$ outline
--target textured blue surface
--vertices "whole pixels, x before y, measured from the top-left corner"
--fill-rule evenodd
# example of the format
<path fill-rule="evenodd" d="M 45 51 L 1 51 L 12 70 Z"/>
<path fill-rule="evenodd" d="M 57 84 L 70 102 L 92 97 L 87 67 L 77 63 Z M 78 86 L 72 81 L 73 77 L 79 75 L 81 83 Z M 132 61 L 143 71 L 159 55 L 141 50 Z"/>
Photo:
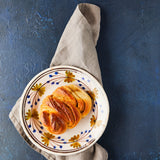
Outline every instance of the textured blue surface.
<path fill-rule="evenodd" d="M 60 0 L 62 1 L 54 0 L 0 0 L 0 94 L 0 160 L 44 160 L 45 158 L 41 156 L 30 148 L 24 141 L 17 132 L 10 121 L 8 115 L 15 102 L 22 92 L 26 85 L 32 77 L 42 70 L 47 68 L 54 53 L 59 40 L 65 26 L 77 4 L 81 2 L 88 2 L 96 4 L 100 6 L 102 10 L 101 31 L 97 49 L 103 78 L 104 88 L 108 96 L 110 104 L 110 119 L 106 130 L 99 142 L 102 146 L 108 150 L 109 154 L 109 160 L 160 160 L 160 64 L 160 0 L 154 0 L 151 1 L 147 0 L 105 0 Z"/>

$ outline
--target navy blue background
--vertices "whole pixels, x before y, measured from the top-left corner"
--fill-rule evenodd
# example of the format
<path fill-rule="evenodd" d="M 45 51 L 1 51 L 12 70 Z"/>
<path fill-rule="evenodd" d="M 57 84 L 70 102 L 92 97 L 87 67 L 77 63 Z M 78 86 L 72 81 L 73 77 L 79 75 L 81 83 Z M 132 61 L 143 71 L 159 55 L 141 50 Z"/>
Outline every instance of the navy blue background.
<path fill-rule="evenodd" d="M 99 141 L 102 146 L 108 150 L 109 154 L 109 160 L 160 160 L 160 64 L 160 1 L 156 0 L 105 0 L 25 0 L 0 0 L 0 160 L 44 160 L 45 158 L 31 149 L 24 141 L 16 131 L 8 117 L 9 112 L 23 91 L 25 87 L 32 77 L 44 69 L 48 67 L 64 28 L 78 3 L 83 2 L 88 2 L 96 4 L 101 7 L 101 30 L 97 48 L 99 60 L 102 72 L 104 88 L 108 96 L 110 104 L 110 117 L 108 125 L 105 132 Z"/>

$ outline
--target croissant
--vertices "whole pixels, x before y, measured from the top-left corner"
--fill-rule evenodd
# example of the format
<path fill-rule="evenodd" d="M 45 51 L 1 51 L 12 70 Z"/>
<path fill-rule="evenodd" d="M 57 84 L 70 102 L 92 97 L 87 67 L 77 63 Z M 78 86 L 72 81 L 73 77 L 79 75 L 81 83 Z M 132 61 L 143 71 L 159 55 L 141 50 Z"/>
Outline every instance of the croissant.
<path fill-rule="evenodd" d="M 54 134 L 61 134 L 65 132 L 68 127 L 70 129 L 75 127 L 83 117 L 84 117 L 90 112 L 92 105 L 92 101 L 89 95 L 84 91 L 80 88 L 75 85 L 66 85 L 68 86 L 63 86 L 59 87 L 50 95 L 45 98 L 44 99 L 40 107 L 40 120 L 45 128 L 51 133 Z"/>

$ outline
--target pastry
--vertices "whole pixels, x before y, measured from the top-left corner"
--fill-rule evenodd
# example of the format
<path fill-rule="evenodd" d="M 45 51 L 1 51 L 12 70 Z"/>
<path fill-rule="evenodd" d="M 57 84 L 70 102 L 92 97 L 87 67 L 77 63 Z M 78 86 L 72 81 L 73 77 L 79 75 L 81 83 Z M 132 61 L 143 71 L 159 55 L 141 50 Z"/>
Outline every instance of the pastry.
<path fill-rule="evenodd" d="M 59 87 L 50 95 L 44 98 L 40 107 L 40 120 L 45 128 L 51 133 L 54 134 L 61 134 L 65 132 L 68 127 L 70 129 L 75 127 L 83 117 L 84 117 L 90 112 L 92 105 L 92 101 L 89 95 L 83 90 L 77 86 L 75 85 L 66 85 L 68 86 L 63 86 Z"/>

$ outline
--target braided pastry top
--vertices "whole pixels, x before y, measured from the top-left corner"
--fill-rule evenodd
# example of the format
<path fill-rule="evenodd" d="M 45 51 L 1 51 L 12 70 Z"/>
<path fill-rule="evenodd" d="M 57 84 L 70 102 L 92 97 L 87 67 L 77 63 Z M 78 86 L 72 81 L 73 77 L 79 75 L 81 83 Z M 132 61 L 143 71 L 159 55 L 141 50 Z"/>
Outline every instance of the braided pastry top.
<path fill-rule="evenodd" d="M 72 128 L 76 126 L 82 118 L 86 116 L 90 111 L 92 106 L 92 101 L 89 95 L 84 91 L 75 85 L 66 85 L 68 86 L 63 86 L 59 87 L 50 95 L 45 98 L 44 99 L 40 107 L 40 120 L 45 128 L 51 133 L 54 134 L 61 134 L 65 132 L 67 128 Z"/>

